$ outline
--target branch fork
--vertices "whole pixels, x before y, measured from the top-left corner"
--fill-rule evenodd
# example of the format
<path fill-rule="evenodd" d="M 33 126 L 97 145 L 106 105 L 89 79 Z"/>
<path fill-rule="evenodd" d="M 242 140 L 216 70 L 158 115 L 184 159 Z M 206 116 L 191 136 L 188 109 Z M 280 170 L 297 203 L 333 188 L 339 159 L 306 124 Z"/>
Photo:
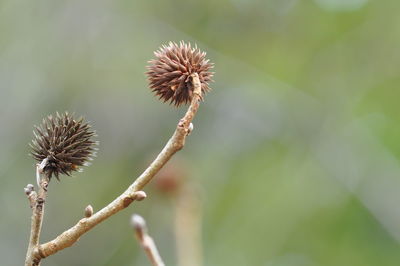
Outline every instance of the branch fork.
<path fill-rule="evenodd" d="M 174 133 L 160 153 L 148 167 L 125 191 L 106 206 L 100 210 L 94 213 L 90 208 L 85 212 L 85 216 L 72 227 L 62 233 L 54 239 L 46 243 L 39 244 L 39 240 L 43 217 L 44 207 L 46 199 L 48 186 L 50 179 L 45 173 L 44 169 L 47 163 L 47 159 L 44 159 L 41 163 L 37 165 L 36 172 L 39 189 L 37 195 L 31 184 L 24 188 L 32 207 L 31 233 L 25 266 L 39 265 L 42 259 L 54 254 L 63 249 L 71 246 L 78 241 L 81 236 L 106 219 L 129 206 L 135 200 L 139 201 L 146 198 L 146 194 L 142 190 L 153 178 L 175 153 L 182 149 L 185 143 L 186 136 L 190 134 L 193 129 L 192 121 L 197 112 L 202 97 L 201 82 L 197 73 L 190 74 L 190 80 L 193 90 L 192 98 L 188 109 L 184 116 L 179 122 Z"/>

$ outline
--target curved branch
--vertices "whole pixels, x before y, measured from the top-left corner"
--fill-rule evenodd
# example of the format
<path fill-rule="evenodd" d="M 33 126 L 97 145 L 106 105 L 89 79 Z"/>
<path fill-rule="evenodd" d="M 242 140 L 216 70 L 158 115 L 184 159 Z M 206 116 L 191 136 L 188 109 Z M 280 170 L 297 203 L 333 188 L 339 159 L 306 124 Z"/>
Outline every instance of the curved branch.
<path fill-rule="evenodd" d="M 145 171 L 123 193 L 105 207 L 89 217 L 81 219 L 78 223 L 58 236 L 54 239 L 41 245 L 35 250 L 34 254 L 38 261 L 74 244 L 81 236 L 106 219 L 127 207 L 138 197 L 137 192 L 142 190 L 143 188 L 168 161 L 176 152 L 182 149 L 185 143 L 186 136 L 190 133 L 190 125 L 199 107 L 199 104 L 202 99 L 201 90 L 201 85 L 198 74 L 195 73 L 190 76 L 193 87 L 193 96 L 189 107 L 185 115 L 179 122 L 173 135 L 169 140 L 161 152 Z"/>

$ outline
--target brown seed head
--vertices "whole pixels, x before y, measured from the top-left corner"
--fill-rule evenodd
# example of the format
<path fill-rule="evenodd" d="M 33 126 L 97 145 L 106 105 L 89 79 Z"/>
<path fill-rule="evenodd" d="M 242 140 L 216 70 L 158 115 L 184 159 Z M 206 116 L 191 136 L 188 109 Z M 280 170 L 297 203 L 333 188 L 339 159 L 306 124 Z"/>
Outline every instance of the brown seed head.
<path fill-rule="evenodd" d="M 35 136 L 30 145 L 32 149 L 31 154 L 39 163 L 48 158 L 47 163 L 43 171 L 51 178 L 53 173 L 58 180 L 60 174 L 70 175 L 74 171 L 79 171 L 81 166 L 88 165 L 88 161 L 96 154 L 94 146 L 98 143 L 92 140 L 95 135 L 89 124 L 85 123 L 81 117 L 77 121 L 67 112 L 60 115 L 58 112 L 55 116 L 51 115 L 44 119 L 40 126 L 35 126 L 34 134 Z"/>
<path fill-rule="evenodd" d="M 193 49 L 190 44 L 181 41 L 179 45 L 171 41 L 168 45 L 163 45 L 159 50 L 155 52 L 156 59 L 150 60 L 149 63 L 147 74 L 151 90 L 161 99 L 165 102 L 170 101 L 170 104 L 178 105 L 190 103 L 193 93 L 193 88 L 190 82 L 190 75 L 194 73 L 198 73 L 201 84 L 202 94 L 204 94 L 210 90 L 209 84 L 214 73 L 209 71 L 214 65 L 205 59 L 206 53 L 199 50 L 196 45 Z"/>

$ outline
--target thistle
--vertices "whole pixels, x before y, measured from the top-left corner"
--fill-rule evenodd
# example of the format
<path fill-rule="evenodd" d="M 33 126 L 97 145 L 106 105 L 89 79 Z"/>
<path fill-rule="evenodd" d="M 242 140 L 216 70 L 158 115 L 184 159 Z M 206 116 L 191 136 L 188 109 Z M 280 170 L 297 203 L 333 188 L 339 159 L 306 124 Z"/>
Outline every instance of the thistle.
<path fill-rule="evenodd" d="M 210 60 L 205 59 L 206 53 L 199 50 L 196 45 L 193 49 L 190 44 L 184 43 L 182 40 L 179 45 L 171 41 L 168 45 L 163 45 L 158 51 L 154 52 L 156 59 L 150 60 L 149 63 L 147 74 L 151 89 L 159 98 L 165 102 L 170 101 L 170 104 L 177 106 L 190 103 L 193 95 L 193 88 L 190 82 L 190 75 L 196 72 L 199 76 L 201 84 L 202 95 L 211 90 L 208 84 L 212 80 L 213 72 L 209 72 L 212 67 L 213 69 L 213 64 L 208 62 Z"/>
<path fill-rule="evenodd" d="M 32 148 L 31 155 L 40 163 L 47 159 L 46 163 L 43 170 L 50 179 L 54 175 L 58 180 L 60 174 L 70 175 L 74 171 L 79 171 L 81 166 L 88 165 L 88 161 L 95 155 L 95 150 L 94 145 L 98 143 L 92 140 L 95 134 L 90 125 L 83 121 L 83 117 L 76 120 L 67 112 L 60 115 L 58 112 L 55 116 L 51 115 L 44 119 L 40 126 L 35 126 L 34 138 L 29 146 Z"/>

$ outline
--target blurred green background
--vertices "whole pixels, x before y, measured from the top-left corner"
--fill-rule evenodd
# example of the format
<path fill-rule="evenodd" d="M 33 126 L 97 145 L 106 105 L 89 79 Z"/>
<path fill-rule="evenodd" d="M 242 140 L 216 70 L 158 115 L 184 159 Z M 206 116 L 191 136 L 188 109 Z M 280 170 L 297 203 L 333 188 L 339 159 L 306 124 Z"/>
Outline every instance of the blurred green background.
<path fill-rule="evenodd" d="M 194 238 L 202 258 L 196 258 L 199 265 L 233 265 L 298 266 L 387 266 L 400 264 L 400 103 L 400 51 L 400 2 L 396 0 L 307 0 L 104 1 L 1 0 L 0 5 L 0 154 L 0 255 L 3 265 L 23 265 L 27 246 L 31 212 L 22 189 L 27 183 L 35 183 L 34 162 L 28 155 L 33 126 L 48 114 L 68 110 L 85 116 L 97 131 L 101 149 L 92 165 L 83 172 L 51 183 L 41 242 L 50 240 L 82 218 L 85 205 L 92 204 L 97 211 L 122 192 L 145 168 L 167 141 L 184 111 L 159 102 L 146 87 L 145 65 L 159 46 L 170 41 L 189 41 L 197 44 L 215 64 L 215 81 L 194 122 L 194 130 L 183 149 L 169 164 L 174 175 L 185 176 L 185 183 L 192 188 L 187 204 L 195 202 L 192 225 L 201 225 L 201 239 Z M 43 261 L 42 265 L 150 265 L 128 226 L 131 213 L 140 213 L 147 220 L 150 230 L 167 265 L 178 265 L 179 249 L 175 243 L 179 193 L 168 194 L 153 182 L 145 189 L 149 197 L 101 224 L 87 234 L 75 245 Z"/>

